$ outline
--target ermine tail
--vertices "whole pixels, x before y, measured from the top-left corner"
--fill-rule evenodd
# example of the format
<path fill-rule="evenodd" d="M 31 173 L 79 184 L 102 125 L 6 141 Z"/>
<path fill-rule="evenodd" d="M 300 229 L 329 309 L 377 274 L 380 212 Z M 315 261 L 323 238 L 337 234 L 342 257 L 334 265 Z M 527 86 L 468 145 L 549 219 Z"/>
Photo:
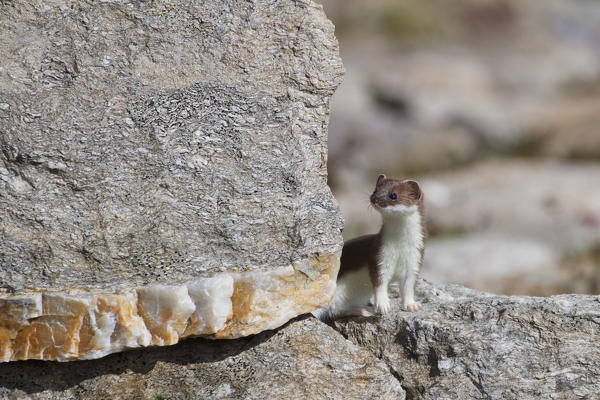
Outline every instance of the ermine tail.
<path fill-rule="evenodd" d="M 327 308 L 320 308 L 311 312 L 312 315 L 322 321 L 329 319 L 330 317 L 329 313 Z"/>

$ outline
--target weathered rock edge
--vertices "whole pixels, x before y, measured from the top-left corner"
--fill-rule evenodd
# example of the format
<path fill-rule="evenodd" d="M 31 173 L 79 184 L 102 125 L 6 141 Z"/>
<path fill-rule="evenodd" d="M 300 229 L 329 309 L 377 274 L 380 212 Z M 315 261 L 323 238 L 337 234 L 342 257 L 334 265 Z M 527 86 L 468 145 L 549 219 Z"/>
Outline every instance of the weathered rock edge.
<path fill-rule="evenodd" d="M 295 316 L 309 312 L 329 301 L 335 290 L 335 277 L 339 268 L 339 254 L 324 256 L 316 256 L 308 260 L 311 269 L 321 273 L 313 278 L 303 272 L 298 263 L 266 272 L 223 273 L 213 277 L 193 280 L 180 285 L 157 284 L 111 292 L 93 291 L 74 289 L 64 292 L 43 291 L 0 297 L 0 361 L 35 359 L 67 361 L 77 359 L 94 359 L 126 349 L 144 346 L 171 345 L 186 337 L 202 336 L 216 339 L 240 337 L 279 327 Z"/>
<path fill-rule="evenodd" d="M 417 293 L 419 300 L 423 302 L 423 310 L 417 313 L 402 312 L 397 298 L 393 300 L 392 312 L 384 318 L 338 320 L 333 323 L 334 327 L 347 338 L 369 350 L 388 365 L 398 378 L 410 399 L 438 399 L 442 398 L 497 399 L 548 398 L 573 399 L 596 398 L 600 390 L 600 296 L 580 295 L 561 295 L 545 298 L 493 295 L 453 285 L 439 286 L 421 280 Z"/>
<path fill-rule="evenodd" d="M 0 364 L 0 398 L 43 400 L 148 399 L 167 398 L 171 400 L 214 399 L 243 400 L 271 398 L 276 399 L 388 399 L 404 400 L 405 393 L 386 365 L 367 350 L 351 343 L 336 331 L 312 317 L 304 316 L 295 319 L 278 329 L 234 340 L 209 341 L 201 339 L 186 340 L 173 346 L 134 350 L 110 355 L 101 359 L 77 361 L 71 363 L 41 362 L 33 360 Z"/>

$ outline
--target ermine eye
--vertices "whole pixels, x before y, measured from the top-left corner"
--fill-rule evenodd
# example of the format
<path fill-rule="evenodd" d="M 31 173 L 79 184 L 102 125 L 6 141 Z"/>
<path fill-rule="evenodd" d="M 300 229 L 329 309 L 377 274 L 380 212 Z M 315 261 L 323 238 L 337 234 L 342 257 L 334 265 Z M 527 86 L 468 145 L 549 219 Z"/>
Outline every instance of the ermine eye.
<path fill-rule="evenodd" d="M 396 199 L 397 201 L 397 194 L 395 193 L 390 193 L 389 196 L 390 199 L 395 201 Z"/>

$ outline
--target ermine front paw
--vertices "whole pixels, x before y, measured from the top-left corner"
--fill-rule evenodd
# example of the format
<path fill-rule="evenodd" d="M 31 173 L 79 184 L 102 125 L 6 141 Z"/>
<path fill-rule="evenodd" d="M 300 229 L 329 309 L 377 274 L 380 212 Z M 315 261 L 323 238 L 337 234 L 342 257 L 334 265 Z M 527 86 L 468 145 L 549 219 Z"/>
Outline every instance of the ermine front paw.
<path fill-rule="evenodd" d="M 412 301 L 410 302 L 405 302 L 403 306 L 406 311 L 412 312 L 416 312 L 421 310 L 422 309 L 422 305 L 421 304 L 417 302 Z"/>
<path fill-rule="evenodd" d="M 390 310 L 391 306 L 390 303 L 389 298 L 386 297 L 375 302 L 375 304 L 374 308 L 376 312 L 383 314 L 387 314 Z"/>

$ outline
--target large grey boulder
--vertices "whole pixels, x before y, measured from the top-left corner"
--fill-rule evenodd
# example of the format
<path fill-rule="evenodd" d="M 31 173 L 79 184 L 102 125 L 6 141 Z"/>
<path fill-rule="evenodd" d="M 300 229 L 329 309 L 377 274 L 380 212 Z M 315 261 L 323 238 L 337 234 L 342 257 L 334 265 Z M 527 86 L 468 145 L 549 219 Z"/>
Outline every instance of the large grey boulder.
<path fill-rule="evenodd" d="M 227 341 L 189 340 L 169 348 L 147 349 L 115 354 L 99 360 L 80 361 L 70 364 L 49 362 L 27 361 L 0 365 L 0 398 L 65 400 L 70 399 L 153 399 L 185 400 L 240 399 L 405 399 L 405 393 L 386 365 L 368 351 L 350 343 L 337 332 L 313 318 L 296 321 L 274 332 L 264 332 L 253 337 Z"/>
<path fill-rule="evenodd" d="M 423 302 L 423 310 L 417 314 L 402 311 L 398 299 L 394 300 L 391 315 L 377 319 L 351 319 L 336 321 L 333 325 L 347 338 L 367 349 L 386 362 L 401 382 L 410 399 L 594 399 L 600 392 L 600 296 L 578 295 L 562 295 L 543 298 L 492 295 L 456 286 L 437 286 L 421 280 L 416 296 Z"/>
<path fill-rule="evenodd" d="M 333 292 L 341 244 L 341 217 L 326 182 L 326 138 L 330 98 L 343 73 L 333 26 L 320 8 L 309 0 L 270 2 L 206 1 L 154 3 L 132 1 L 77 3 L 62 1 L 43 3 L 25 0 L 0 3 L 0 348 L 0 360 L 95 358 L 128 347 L 171 344 L 186 336 L 240 337 L 277 326 L 328 301 Z"/>

